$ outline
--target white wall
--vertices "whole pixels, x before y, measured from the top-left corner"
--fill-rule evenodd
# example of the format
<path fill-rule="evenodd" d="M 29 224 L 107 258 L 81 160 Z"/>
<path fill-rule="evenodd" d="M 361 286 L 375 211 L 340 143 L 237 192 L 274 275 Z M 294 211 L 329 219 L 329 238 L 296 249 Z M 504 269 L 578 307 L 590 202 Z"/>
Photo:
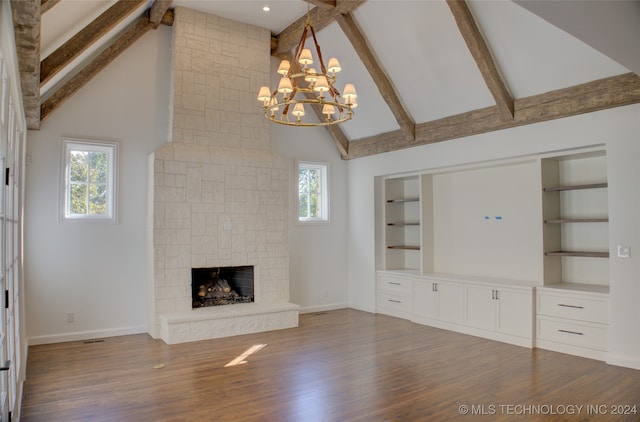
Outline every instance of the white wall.
<path fill-rule="evenodd" d="M 618 243 L 630 244 L 632 252 L 631 258 L 624 259 L 613 256 L 610 261 L 610 317 L 609 362 L 640 369 L 640 337 L 635 334 L 640 317 L 640 308 L 637 304 L 640 293 L 640 226 L 637 219 L 640 214 L 640 191 L 636 187 L 640 178 L 638 133 L 640 133 L 640 104 L 624 107 L 490 133 L 353 160 L 348 163 L 349 203 L 348 239 L 350 307 L 371 311 L 375 310 L 375 248 L 374 177 L 386 174 L 433 169 L 516 157 L 531 156 L 552 151 L 606 143 L 609 190 L 609 246 L 612 251 Z"/>
<path fill-rule="evenodd" d="M 433 175 L 434 273 L 443 273 L 482 276 L 537 282 L 542 282 L 542 238 L 540 234 L 541 211 L 540 190 L 540 171 L 536 160 L 492 167 L 442 173 Z"/>
<path fill-rule="evenodd" d="M 161 26 L 145 35 L 42 122 L 41 130 L 28 132 L 25 219 L 25 262 L 27 335 L 31 344 L 54 342 L 147 331 L 146 294 L 145 216 L 147 183 L 147 156 L 167 141 L 167 122 L 169 114 L 169 94 L 170 28 Z M 60 176 L 60 144 L 64 137 L 94 140 L 114 140 L 120 143 L 118 201 L 118 224 L 59 222 Z M 66 312 L 75 312 L 75 323 L 66 323 Z"/>
<path fill-rule="evenodd" d="M 290 257 L 290 301 L 301 306 L 301 313 L 347 307 L 348 300 L 347 273 L 347 211 L 348 207 L 346 162 L 341 159 L 334 142 L 324 128 L 297 128 L 273 124 L 270 131 L 272 150 L 288 160 L 290 168 L 290 216 L 289 235 Z M 305 224 L 297 224 L 297 198 L 294 190 L 297 185 L 296 160 L 306 160 L 329 164 L 330 218 L 329 223 Z"/>

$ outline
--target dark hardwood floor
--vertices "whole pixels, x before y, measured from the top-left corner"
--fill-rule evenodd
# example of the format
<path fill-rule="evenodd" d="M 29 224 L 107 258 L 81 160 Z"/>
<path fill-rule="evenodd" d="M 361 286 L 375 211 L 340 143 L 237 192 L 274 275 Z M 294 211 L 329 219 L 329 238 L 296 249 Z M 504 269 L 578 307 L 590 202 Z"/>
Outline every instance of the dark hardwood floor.
<path fill-rule="evenodd" d="M 144 334 L 110 338 L 92 342 L 74 342 L 30 347 L 21 421 L 283 421 L 443 421 L 458 420 L 587 421 L 640 421 L 640 371 L 607 365 L 601 362 L 538 349 L 528 349 L 432 328 L 389 317 L 352 310 L 340 310 L 323 313 L 300 315 L 300 328 L 169 346 Z M 246 363 L 229 367 L 224 366 L 258 343 L 267 345 L 246 358 Z M 627 411 L 628 415 L 613 415 L 617 411 Z"/>

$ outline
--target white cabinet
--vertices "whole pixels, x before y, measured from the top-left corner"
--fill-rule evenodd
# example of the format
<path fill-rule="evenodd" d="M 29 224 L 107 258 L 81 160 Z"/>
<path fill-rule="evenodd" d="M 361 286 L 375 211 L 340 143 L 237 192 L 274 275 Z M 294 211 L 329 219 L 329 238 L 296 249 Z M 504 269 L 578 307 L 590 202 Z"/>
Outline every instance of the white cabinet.
<path fill-rule="evenodd" d="M 413 320 L 416 322 L 426 323 L 426 321 L 437 319 L 437 293 L 434 287 L 434 281 L 423 279 L 416 279 L 414 282 L 413 307 Z"/>
<path fill-rule="evenodd" d="M 466 326 L 531 339 L 533 331 L 533 288 L 513 288 L 497 285 L 484 285 L 476 284 L 467 286 Z"/>
<path fill-rule="evenodd" d="M 410 274 L 395 273 L 379 271 L 377 275 L 376 296 L 376 312 L 391 316 L 407 319 L 410 319 L 412 310 L 412 302 L 413 280 Z"/>
<path fill-rule="evenodd" d="M 423 324 L 528 347 L 533 347 L 534 319 L 534 303 L 533 284 L 514 281 L 505 281 L 488 284 L 486 280 L 477 277 L 442 275 L 433 274 L 413 276 L 413 298 L 412 321 Z"/>
<path fill-rule="evenodd" d="M 554 288 L 541 288 L 537 293 L 537 325 L 536 346 L 560 352 L 573 354 L 596 359 L 604 359 L 607 347 L 608 309 L 608 295 L 596 292 L 572 291 Z"/>
<path fill-rule="evenodd" d="M 431 321 L 440 321 L 453 324 L 464 324 L 464 285 L 463 283 L 414 277 L 413 308 L 414 321 L 428 324 Z"/>

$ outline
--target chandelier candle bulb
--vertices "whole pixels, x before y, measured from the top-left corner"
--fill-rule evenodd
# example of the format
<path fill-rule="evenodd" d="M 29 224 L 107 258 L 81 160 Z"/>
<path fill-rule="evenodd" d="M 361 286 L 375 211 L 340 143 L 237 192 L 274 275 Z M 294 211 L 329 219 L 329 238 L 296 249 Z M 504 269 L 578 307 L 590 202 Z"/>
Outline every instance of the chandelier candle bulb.
<path fill-rule="evenodd" d="M 329 91 L 329 84 L 327 80 L 327 77 L 323 75 L 319 75 L 317 79 L 316 83 L 313 89 L 317 92 L 321 92 L 320 93 Z"/>
<path fill-rule="evenodd" d="M 267 86 L 262 86 L 259 91 L 258 97 L 258 101 L 263 101 L 265 105 L 268 105 L 271 97 L 271 92 L 269 87 Z"/>
<path fill-rule="evenodd" d="M 305 80 L 311 84 L 315 83 L 317 81 L 318 77 L 314 68 L 309 68 L 304 78 Z"/>
<path fill-rule="evenodd" d="M 278 92 L 285 94 L 285 95 L 292 92 L 293 90 L 292 84 L 290 79 L 286 77 L 282 77 L 279 84 L 278 88 Z"/>
<path fill-rule="evenodd" d="M 327 119 L 330 119 L 331 117 L 335 112 L 335 108 L 334 106 L 329 104 L 325 104 L 323 107 L 322 112 L 323 114 L 327 115 Z"/>
<path fill-rule="evenodd" d="M 284 76 L 285 75 L 288 73 L 291 66 L 290 67 L 290 62 L 287 60 L 282 60 L 277 71 L 277 73 L 278 73 Z"/>
<path fill-rule="evenodd" d="M 343 91 L 343 96 L 346 100 L 347 96 L 353 100 L 358 97 L 357 96 L 357 95 L 354 85 L 350 83 L 347 83 Z"/>
<path fill-rule="evenodd" d="M 339 72 L 342 70 L 341 66 L 339 62 L 336 58 L 331 58 L 328 63 L 328 71 L 334 74 Z"/>
<path fill-rule="evenodd" d="M 299 118 L 304 116 L 305 114 L 304 106 L 303 103 L 296 103 L 292 112 L 293 115 Z"/>
<path fill-rule="evenodd" d="M 279 110 L 279 106 L 278 105 L 277 100 L 274 95 L 274 97 L 271 97 L 271 98 L 269 102 L 269 108 L 271 116 L 275 118 L 275 112 Z"/>
<path fill-rule="evenodd" d="M 299 63 L 304 65 L 306 67 L 314 62 L 313 61 L 311 50 L 307 48 L 303 49 L 298 60 Z"/>

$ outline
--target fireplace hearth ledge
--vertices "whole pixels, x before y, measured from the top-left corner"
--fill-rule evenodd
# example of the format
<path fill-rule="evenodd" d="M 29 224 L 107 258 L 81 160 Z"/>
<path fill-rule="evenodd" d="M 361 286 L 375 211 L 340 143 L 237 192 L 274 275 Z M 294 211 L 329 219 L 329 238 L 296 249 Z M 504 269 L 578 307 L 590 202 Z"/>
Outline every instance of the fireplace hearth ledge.
<path fill-rule="evenodd" d="M 161 339 L 168 344 L 174 344 L 239 335 L 297 327 L 298 323 L 299 305 L 285 302 L 281 303 L 250 303 L 198 308 L 182 312 L 160 314 Z"/>

